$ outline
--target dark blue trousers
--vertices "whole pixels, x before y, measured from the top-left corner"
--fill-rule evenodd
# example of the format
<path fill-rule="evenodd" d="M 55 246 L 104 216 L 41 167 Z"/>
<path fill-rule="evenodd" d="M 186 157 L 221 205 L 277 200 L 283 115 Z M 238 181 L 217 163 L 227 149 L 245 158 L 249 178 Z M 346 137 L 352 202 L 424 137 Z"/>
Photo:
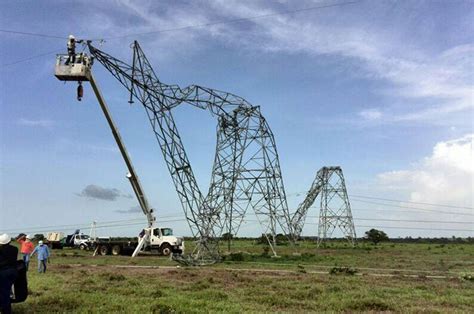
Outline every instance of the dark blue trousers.
<path fill-rule="evenodd" d="M 11 289 L 14 282 L 17 276 L 17 270 L 14 268 L 7 268 L 9 269 L 0 270 L 0 309 L 3 314 L 11 314 L 11 303 L 10 299 Z"/>

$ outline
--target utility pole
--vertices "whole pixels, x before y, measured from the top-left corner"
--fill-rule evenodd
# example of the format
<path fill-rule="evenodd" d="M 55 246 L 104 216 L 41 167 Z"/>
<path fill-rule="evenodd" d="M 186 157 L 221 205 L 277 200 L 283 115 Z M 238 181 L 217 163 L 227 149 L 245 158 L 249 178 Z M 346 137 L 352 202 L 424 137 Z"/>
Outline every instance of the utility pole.
<path fill-rule="evenodd" d="M 90 239 L 93 241 L 95 241 L 97 237 L 96 232 L 96 221 L 93 221 L 91 225 L 90 234 Z"/>

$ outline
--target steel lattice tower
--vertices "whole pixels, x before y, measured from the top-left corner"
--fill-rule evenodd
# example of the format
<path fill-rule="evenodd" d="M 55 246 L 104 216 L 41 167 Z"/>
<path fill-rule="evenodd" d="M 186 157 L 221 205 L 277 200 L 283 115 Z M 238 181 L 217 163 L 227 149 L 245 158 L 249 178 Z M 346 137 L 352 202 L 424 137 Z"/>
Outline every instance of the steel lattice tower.
<path fill-rule="evenodd" d="M 182 88 L 177 85 L 169 85 L 160 81 L 137 41 L 132 45 L 133 53 L 132 66 L 94 47 L 88 42 L 89 51 L 96 61 L 100 62 L 130 93 L 132 99 L 138 100 L 145 109 L 182 205 L 183 210 L 193 235 L 198 241 L 195 251 L 191 255 L 193 265 L 211 263 L 219 260 L 219 251 L 218 242 L 224 230 L 236 236 L 246 213 L 250 210 L 254 212 L 275 255 L 275 235 L 280 231 L 286 235 L 290 235 L 290 219 L 276 145 L 273 134 L 259 107 L 252 105 L 242 98 L 233 94 L 196 85 L 192 85 Z M 172 113 L 174 107 L 190 105 L 207 111 L 218 120 L 216 151 L 210 184 L 207 194 L 202 191 L 198 185 Z"/>
<path fill-rule="evenodd" d="M 272 251 L 276 256 L 276 233 L 281 232 L 294 242 L 300 237 L 308 210 L 321 193 L 321 210 L 318 244 L 331 236 L 335 228 L 339 227 L 352 244 L 355 240 L 355 231 L 341 167 L 324 167 L 319 170 L 313 183 L 305 198 L 292 216 L 289 212 L 275 139 L 268 123 L 262 114 L 259 106 L 254 106 L 237 95 L 197 85 L 192 85 L 182 88 L 177 85 L 169 85 L 160 81 L 137 41 L 132 44 L 133 54 L 132 65 L 128 64 L 96 48 L 88 40 L 87 45 L 92 56 L 108 70 L 130 93 L 130 101 L 135 99 L 143 106 L 162 153 L 192 233 L 197 240 L 196 247 L 188 260 L 181 259 L 182 262 L 196 265 L 212 263 L 220 260 L 219 241 L 224 231 L 236 236 L 247 212 L 253 212 L 257 218 Z M 209 189 L 206 194 L 198 185 L 173 116 L 173 109 L 185 105 L 189 105 L 208 112 L 217 119 L 217 135 L 216 150 Z"/>
<path fill-rule="evenodd" d="M 345 182 L 342 170 L 340 167 L 323 167 L 318 174 L 320 173 L 321 187 L 320 211 L 318 229 L 318 246 L 332 236 L 333 233 L 336 228 L 340 229 L 344 237 L 353 245 L 355 245 L 356 237 L 355 229 L 349 200 L 346 189 Z"/>

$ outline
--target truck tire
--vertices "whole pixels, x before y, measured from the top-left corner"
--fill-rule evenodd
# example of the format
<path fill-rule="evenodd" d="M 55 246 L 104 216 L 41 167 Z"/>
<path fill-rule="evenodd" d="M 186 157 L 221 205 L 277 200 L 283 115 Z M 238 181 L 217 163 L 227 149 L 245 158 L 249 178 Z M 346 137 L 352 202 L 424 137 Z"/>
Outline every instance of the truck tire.
<path fill-rule="evenodd" d="M 108 254 L 109 254 L 109 247 L 107 245 L 103 245 L 101 246 L 100 246 L 99 250 L 100 254 L 104 256 Z"/>
<path fill-rule="evenodd" d="M 117 256 L 118 254 L 119 256 L 121 252 L 121 248 L 120 245 L 114 245 L 112 248 L 112 255 Z"/>
<path fill-rule="evenodd" d="M 169 256 L 171 254 L 172 250 L 171 246 L 167 243 L 163 243 L 165 244 L 162 244 L 160 248 L 161 252 L 161 254 L 165 256 Z"/>
<path fill-rule="evenodd" d="M 86 245 L 82 243 L 82 245 L 81 243 L 79 247 L 80 249 L 81 250 L 86 250 L 87 248 L 87 246 Z"/>

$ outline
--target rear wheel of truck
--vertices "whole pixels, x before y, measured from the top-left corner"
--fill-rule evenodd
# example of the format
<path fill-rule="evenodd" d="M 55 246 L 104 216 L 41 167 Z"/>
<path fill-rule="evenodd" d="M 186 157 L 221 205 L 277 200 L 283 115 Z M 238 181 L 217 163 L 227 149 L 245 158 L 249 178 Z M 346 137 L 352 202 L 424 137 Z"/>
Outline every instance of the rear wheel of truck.
<path fill-rule="evenodd" d="M 109 249 L 108 246 L 104 245 L 102 245 L 99 250 L 100 254 L 104 256 L 108 254 L 109 253 Z"/>
<path fill-rule="evenodd" d="M 114 245 L 112 248 L 112 255 L 116 256 L 119 255 L 120 255 L 121 251 L 121 247 L 118 245 Z"/>
<path fill-rule="evenodd" d="M 168 244 L 166 243 L 162 245 L 160 249 L 161 249 L 161 251 L 162 255 L 167 256 L 169 256 L 170 255 L 172 250 L 171 251 L 171 246 Z"/>

